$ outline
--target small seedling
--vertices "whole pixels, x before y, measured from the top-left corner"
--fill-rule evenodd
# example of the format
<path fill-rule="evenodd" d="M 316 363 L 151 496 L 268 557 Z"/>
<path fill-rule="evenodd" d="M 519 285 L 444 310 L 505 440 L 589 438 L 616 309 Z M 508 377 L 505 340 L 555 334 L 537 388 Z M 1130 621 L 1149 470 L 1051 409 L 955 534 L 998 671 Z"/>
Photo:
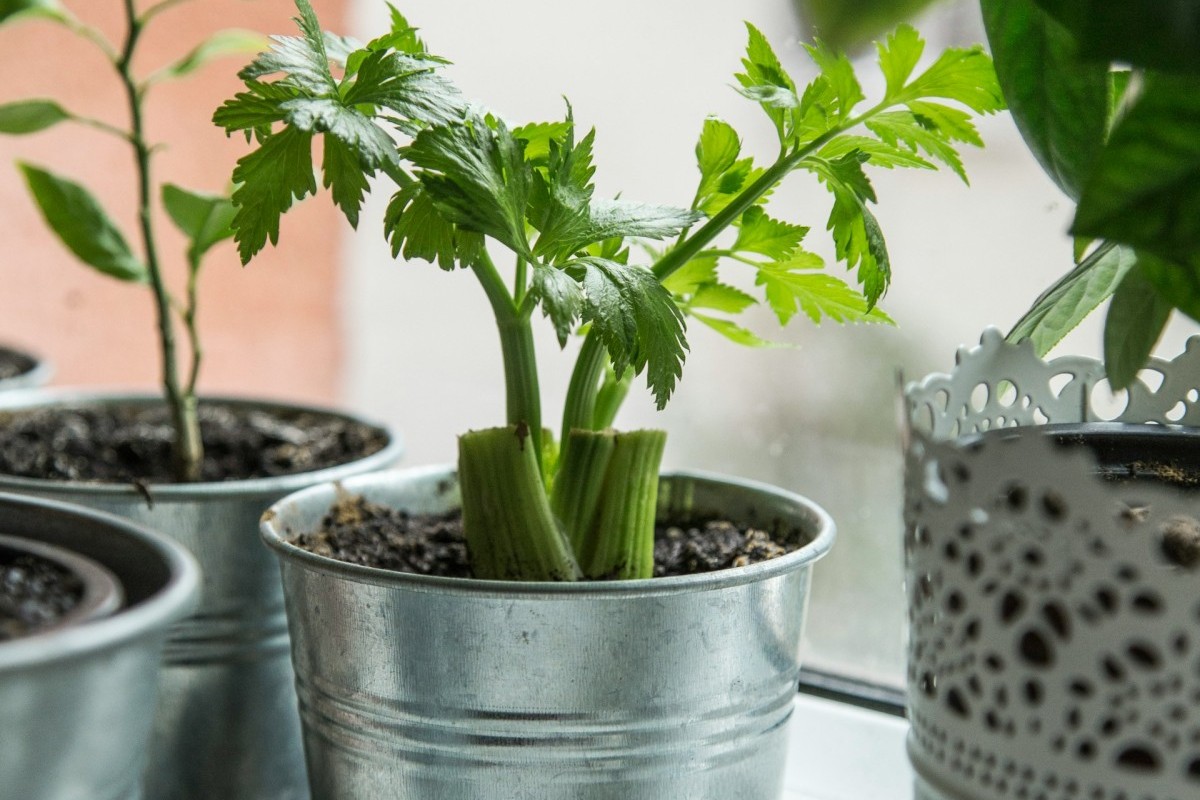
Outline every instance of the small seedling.
<path fill-rule="evenodd" d="M 124 91 L 128 107 L 128 126 L 118 126 L 71 112 L 54 99 L 36 98 L 0 105 L 0 134 L 21 135 L 36 133 L 65 122 L 74 122 L 127 142 L 135 158 L 131 177 L 137 184 L 138 253 L 94 195 L 82 185 L 37 165 L 19 164 L 30 191 L 48 226 L 79 260 L 102 273 L 123 281 L 149 286 L 154 300 L 162 365 L 162 384 L 175 433 L 173 455 L 175 478 L 181 481 L 198 480 L 204 452 L 198 424 L 196 387 L 203 357 L 197 326 L 197 285 L 202 259 L 214 245 L 232 236 L 233 207 L 227 197 L 191 191 L 172 184 L 156 182 L 151 168 L 157 146 L 146 139 L 144 121 L 147 97 L 158 84 L 187 76 L 217 57 L 260 50 L 265 40 L 258 34 L 234 29 L 219 31 L 177 60 L 142 78 L 133 73 L 133 63 L 145 29 L 162 13 L 185 0 L 160 0 L 139 12 L 133 0 L 122 0 L 126 28 L 123 40 L 114 43 L 55 0 L 0 0 L 0 24 L 37 18 L 69 29 L 83 42 L 99 49 L 112 67 Z M 182 298 L 174 296 L 167 286 L 154 225 L 153 196 L 157 193 L 170 219 L 187 236 L 187 283 Z M 187 334 L 188 358 L 182 365 L 177 352 L 176 326 L 181 322 Z"/>

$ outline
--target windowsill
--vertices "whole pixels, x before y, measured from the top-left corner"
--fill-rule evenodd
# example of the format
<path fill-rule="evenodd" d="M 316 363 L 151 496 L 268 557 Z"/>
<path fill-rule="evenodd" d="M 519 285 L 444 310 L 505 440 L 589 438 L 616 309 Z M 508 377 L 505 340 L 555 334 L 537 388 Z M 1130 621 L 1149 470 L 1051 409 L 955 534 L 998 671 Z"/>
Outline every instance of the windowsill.
<path fill-rule="evenodd" d="M 835 701 L 799 694 L 792 720 L 784 800 L 912 800 L 912 774 L 905 750 L 905 739 L 909 725 L 901 718 Z"/>

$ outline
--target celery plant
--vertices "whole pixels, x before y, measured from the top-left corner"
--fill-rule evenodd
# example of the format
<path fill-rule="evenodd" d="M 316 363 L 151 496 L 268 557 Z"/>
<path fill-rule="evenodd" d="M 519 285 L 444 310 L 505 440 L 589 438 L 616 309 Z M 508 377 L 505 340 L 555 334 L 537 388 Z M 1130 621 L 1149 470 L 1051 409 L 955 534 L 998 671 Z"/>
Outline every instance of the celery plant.
<path fill-rule="evenodd" d="M 202 259 L 211 247 L 234 234 L 229 225 L 234 211 L 227 197 L 193 192 L 171 184 L 155 185 L 151 162 L 157 146 L 146 138 L 144 120 L 147 95 L 154 86 L 189 74 L 218 56 L 260 50 L 264 39 L 256 34 L 234 29 L 218 32 L 172 63 L 142 78 L 132 68 L 145 29 L 157 16 L 184 0 L 159 0 L 139 12 L 133 0 L 120 0 L 126 28 L 122 39 L 111 43 L 101 31 L 83 21 L 55 0 L 0 0 L 0 24 L 34 18 L 60 25 L 102 52 L 126 94 L 128 123 L 123 127 L 73 113 L 52 99 L 37 98 L 0 105 L 0 134 L 21 135 L 39 132 L 63 122 L 75 122 L 120 139 L 130 147 L 134 160 L 133 178 L 137 188 L 137 218 L 141 252 L 139 256 L 93 194 L 78 183 L 31 164 L 19 165 L 30 191 L 49 227 L 80 261 L 102 273 L 123 281 L 148 285 L 154 302 L 161 357 L 162 384 L 175 432 L 173 458 L 176 480 L 199 480 L 203 453 L 197 417 L 196 387 L 203 355 L 197 329 L 197 283 Z M 164 209 L 188 239 L 186 288 L 182 298 L 175 297 L 167 287 L 155 231 L 153 192 L 159 191 Z M 185 326 L 189 359 L 181 366 L 176 343 L 176 317 Z"/>
<path fill-rule="evenodd" d="M 394 255 L 472 271 L 489 299 L 500 335 L 507 387 L 507 426 L 463 434 L 458 452 L 464 524 L 477 577 L 543 580 L 651 576 L 657 474 L 666 436 L 660 431 L 617 432 L 609 427 L 633 376 L 643 374 L 660 408 L 666 404 L 681 374 L 687 346 L 685 320 L 689 317 L 744 345 L 764 341 L 731 319 L 758 300 L 721 280 L 721 267 L 746 267 L 782 324 L 801 312 L 814 321 L 890 322 L 878 306 L 892 275 L 883 236 L 869 206 L 876 198 L 864 166 L 933 168 L 938 161 L 965 178 L 956 145 L 981 145 L 970 114 L 993 112 L 1002 106 L 989 59 L 980 48 L 947 50 L 918 73 L 924 43 L 911 27 L 901 27 L 877 47 L 887 89 L 869 107 L 848 58 L 817 42 L 807 49 L 820 74 L 801 91 L 782 66 L 765 37 L 752 26 L 738 82 L 742 94 L 759 105 L 778 136 L 779 153 L 761 166 L 743 152 L 738 132 L 720 119 L 705 120 L 696 150 L 701 179 L 688 207 L 670 207 L 596 197 L 592 186 L 594 130 L 579 136 L 569 106 L 564 120 L 514 126 L 480 105 L 466 102 L 401 13 L 392 8 L 391 30 L 365 46 L 323 33 L 307 0 L 298 0 L 300 36 L 281 37 L 241 73 L 247 88 L 216 111 L 215 123 L 257 144 L 235 169 L 234 228 L 244 262 L 278 238 L 280 216 L 297 200 L 317 191 L 311 144 L 321 136 L 323 184 L 351 223 L 356 225 L 368 179 L 382 172 L 397 185 L 383 224 Z M 854 271 L 859 289 L 823 270 L 822 258 L 800 247 L 808 228 L 769 216 L 765 199 L 780 182 L 797 171 L 815 176 L 834 196 L 828 223 L 838 260 Z M 532 316 L 540 307 L 563 346 L 576 332 L 583 337 L 564 410 L 559 452 L 544 429 L 532 335 Z M 505 249 L 515 265 L 506 279 L 492 258 Z M 651 253 L 650 264 L 638 264 L 634 254 Z"/>

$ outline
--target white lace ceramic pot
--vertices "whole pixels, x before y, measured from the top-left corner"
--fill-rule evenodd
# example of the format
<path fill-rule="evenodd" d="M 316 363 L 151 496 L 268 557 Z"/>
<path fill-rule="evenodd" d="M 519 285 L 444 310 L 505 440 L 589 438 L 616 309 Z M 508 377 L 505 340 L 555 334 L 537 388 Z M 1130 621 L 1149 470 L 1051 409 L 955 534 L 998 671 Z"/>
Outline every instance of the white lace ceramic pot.
<path fill-rule="evenodd" d="M 978 348 L 960 351 L 955 371 L 906 387 L 906 553 L 910 632 L 908 672 L 911 728 L 909 747 L 920 800 L 1183 800 L 1200 797 L 1200 483 L 1200 353 L 1199 339 L 1174 361 L 1157 361 L 1103 418 L 1098 406 L 1112 399 L 1101 364 L 1084 358 L 1037 359 L 1031 347 L 1007 345 L 996 330 L 986 332 Z"/>

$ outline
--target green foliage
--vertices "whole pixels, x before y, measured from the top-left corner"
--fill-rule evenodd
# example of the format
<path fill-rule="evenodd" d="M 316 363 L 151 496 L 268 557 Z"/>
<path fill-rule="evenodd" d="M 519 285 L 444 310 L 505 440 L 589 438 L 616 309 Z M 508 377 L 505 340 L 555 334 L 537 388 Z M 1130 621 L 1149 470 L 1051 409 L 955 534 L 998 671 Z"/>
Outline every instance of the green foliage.
<path fill-rule="evenodd" d="M 577 463 L 576 433 L 608 425 L 634 374 L 643 375 L 660 409 L 679 382 L 687 347 L 685 316 L 748 347 L 770 344 L 734 320 L 761 300 L 721 276 L 723 267 L 750 268 L 757 289 L 782 323 L 801 313 L 814 322 L 891 322 L 875 305 L 887 290 L 892 268 L 880 227 L 868 206 L 876 202 L 867 167 L 934 169 L 939 162 L 964 175 L 956 147 L 981 144 L 970 113 L 990 113 L 1002 105 L 986 56 L 978 48 L 951 51 L 914 76 L 924 44 L 912 28 L 901 29 L 878 49 L 888 91 L 871 106 L 846 55 L 817 42 L 806 51 L 818 73 L 801 92 L 762 33 L 751 25 L 738 82 L 739 91 L 760 106 L 778 136 L 779 153 L 761 166 L 743 152 L 742 138 L 728 122 L 706 119 L 694 149 L 700 177 L 688 208 L 597 196 L 594 181 L 597 132 L 577 130 L 569 103 L 564 120 L 512 125 L 481 104 L 468 104 L 439 72 L 445 60 L 430 54 L 406 19 L 393 9 L 392 32 L 354 50 L 345 39 L 321 33 L 307 0 L 298 0 L 300 36 L 283 38 L 240 73 L 247 89 L 220 108 L 213 119 L 228 132 L 243 131 L 256 147 L 235 170 L 233 227 L 244 261 L 279 235 L 279 217 L 293 202 L 316 190 L 310 153 L 313 138 L 323 138 L 325 185 L 352 225 L 371 180 L 381 171 L 398 185 L 385 214 L 384 231 L 395 255 L 434 262 L 444 270 L 468 267 L 480 281 L 496 317 L 505 363 L 509 431 L 495 434 L 508 459 L 538 461 L 541 413 L 529 320 L 540 307 L 564 347 L 573 333 L 585 336 L 568 393 L 560 463 Z M 823 271 L 824 261 L 801 248 L 810 227 L 773 216 L 765 206 L 778 183 L 797 171 L 815 174 L 834 196 L 828 221 L 838 261 L 854 273 L 861 290 Z M 637 559 L 624 545 L 592 541 L 604 570 Z M 485 470 L 463 470 L 463 495 L 487 490 Z M 503 246 L 515 261 L 511 282 L 502 277 L 492 258 Z M 542 462 L 542 482 L 573 497 L 592 495 L 561 484 Z M 459 461 L 474 458 L 475 446 L 463 438 Z M 543 518 L 540 503 L 531 501 L 530 514 Z M 332 58 L 330 41 L 347 50 Z M 330 62 L 345 64 L 339 77 Z"/>
<path fill-rule="evenodd" d="M 19 164 L 21 171 L 44 219 L 63 244 L 84 263 L 105 274 L 124 281 L 144 283 L 149 279 L 147 268 L 133 253 L 125 238 L 94 196 L 81 185 L 30 164 Z"/>
<path fill-rule="evenodd" d="M 1070 198 L 1077 200 L 1106 136 L 1110 91 L 1107 65 L 1080 61 L 1072 35 L 1029 0 L 981 0 L 984 20 L 1004 93 L 1023 138 L 1045 171 Z"/>
<path fill-rule="evenodd" d="M 1157 0 L 1151 3 L 1117 3 L 1098 0 L 1038 0 L 1038 5 L 1072 33 L 1082 57 L 1100 62 L 1122 62 L 1168 72 L 1200 73 L 1200 17 L 1194 0 Z"/>
<path fill-rule="evenodd" d="M 1104 337 L 1104 356 L 1107 376 L 1114 389 L 1129 386 L 1148 359 L 1164 328 L 1171 312 L 1171 306 L 1136 267 L 1121 282 L 1113 296 L 1105 322 Z"/>
<path fill-rule="evenodd" d="M 49 128 L 61 122 L 72 119 L 72 115 L 54 100 L 34 99 L 0 105 L 0 134 L 21 135 L 36 133 Z"/>
<path fill-rule="evenodd" d="M 407 129 L 461 115 L 462 103 L 452 86 L 433 73 L 443 62 L 423 55 L 404 19 L 395 14 L 393 32 L 358 51 L 349 51 L 348 40 L 324 35 L 308 0 L 298 0 L 300 36 L 275 37 L 271 50 L 260 55 L 240 73 L 248 90 L 227 101 L 214 115 L 214 122 L 229 133 L 241 131 L 259 138 L 263 147 L 240 160 L 235 175 L 234 204 L 239 208 L 234 225 L 240 255 L 245 263 L 267 244 L 278 242 L 280 216 L 296 201 L 317 190 L 308 142 L 316 135 L 328 135 L 323 152 L 323 185 L 332 190 L 333 199 L 355 226 L 369 179 L 381 170 L 393 175 L 398 169 L 398 155 L 392 139 L 374 122 L 374 114 L 386 111 L 399 115 L 397 123 Z M 328 41 L 347 64 L 341 80 L 333 76 Z M 272 126 L 284 122 L 284 130 L 272 136 Z"/>
<path fill-rule="evenodd" d="M 1107 243 L 1097 247 L 1070 271 L 1041 295 L 1008 334 L 1007 338 L 1015 343 L 1030 338 L 1038 355 L 1043 357 L 1064 337 L 1114 293 L 1137 260 L 1133 250 Z"/>
<path fill-rule="evenodd" d="M 57 0 L 0 0 L 0 24 L 27 18 L 40 17 L 54 19 L 61 19 L 66 15 Z"/>
<path fill-rule="evenodd" d="M 148 140 L 143 124 L 149 91 L 158 82 L 187 76 L 221 56 L 258 50 L 266 39 L 248 31 L 228 30 L 216 33 L 167 66 L 143 78 L 133 68 L 141 61 L 138 46 L 150 22 L 177 3 L 172 0 L 145 5 L 140 11 L 134 2 L 123 4 L 123 38 L 112 42 L 105 32 L 78 18 L 56 0 L 0 0 L 0 23 L 35 17 L 57 23 L 83 42 L 100 50 L 128 100 L 127 127 L 73 114 L 51 99 L 28 99 L 0 105 L 0 134 L 33 134 L 68 120 L 118 138 L 132 154 L 131 184 L 137 189 L 138 250 L 137 254 L 98 201 L 85 187 L 40 167 L 19 165 L 33 198 L 50 229 L 81 262 L 102 273 L 127 282 L 146 284 L 154 300 L 157 335 L 162 364 L 162 387 L 174 431 L 172 459 L 176 481 L 199 480 L 203 455 L 197 412 L 196 389 L 202 357 L 197 325 L 198 275 L 202 258 L 214 245 L 232 235 L 233 207 L 226 198 L 198 193 L 155 181 L 151 163 L 160 146 Z M 160 259 L 154 221 L 154 193 L 160 190 L 165 211 L 188 239 L 186 296 L 178 299 L 169 288 Z M 183 323 L 189 343 L 189 357 L 181 370 L 175 335 L 177 323 Z M 254 108 L 245 129 L 263 128 L 264 108 Z"/>
<path fill-rule="evenodd" d="M 215 245 L 233 236 L 232 222 L 236 211 L 228 197 L 191 191 L 173 184 L 164 184 L 162 188 L 162 203 L 173 223 L 188 238 L 188 261 L 197 269 L 202 257 Z"/>
<path fill-rule="evenodd" d="M 257 53 L 267 46 L 268 40 L 256 32 L 238 29 L 228 29 L 216 32 L 184 56 L 157 74 L 159 78 L 178 78 L 186 76 L 214 60 L 229 56 Z"/>

